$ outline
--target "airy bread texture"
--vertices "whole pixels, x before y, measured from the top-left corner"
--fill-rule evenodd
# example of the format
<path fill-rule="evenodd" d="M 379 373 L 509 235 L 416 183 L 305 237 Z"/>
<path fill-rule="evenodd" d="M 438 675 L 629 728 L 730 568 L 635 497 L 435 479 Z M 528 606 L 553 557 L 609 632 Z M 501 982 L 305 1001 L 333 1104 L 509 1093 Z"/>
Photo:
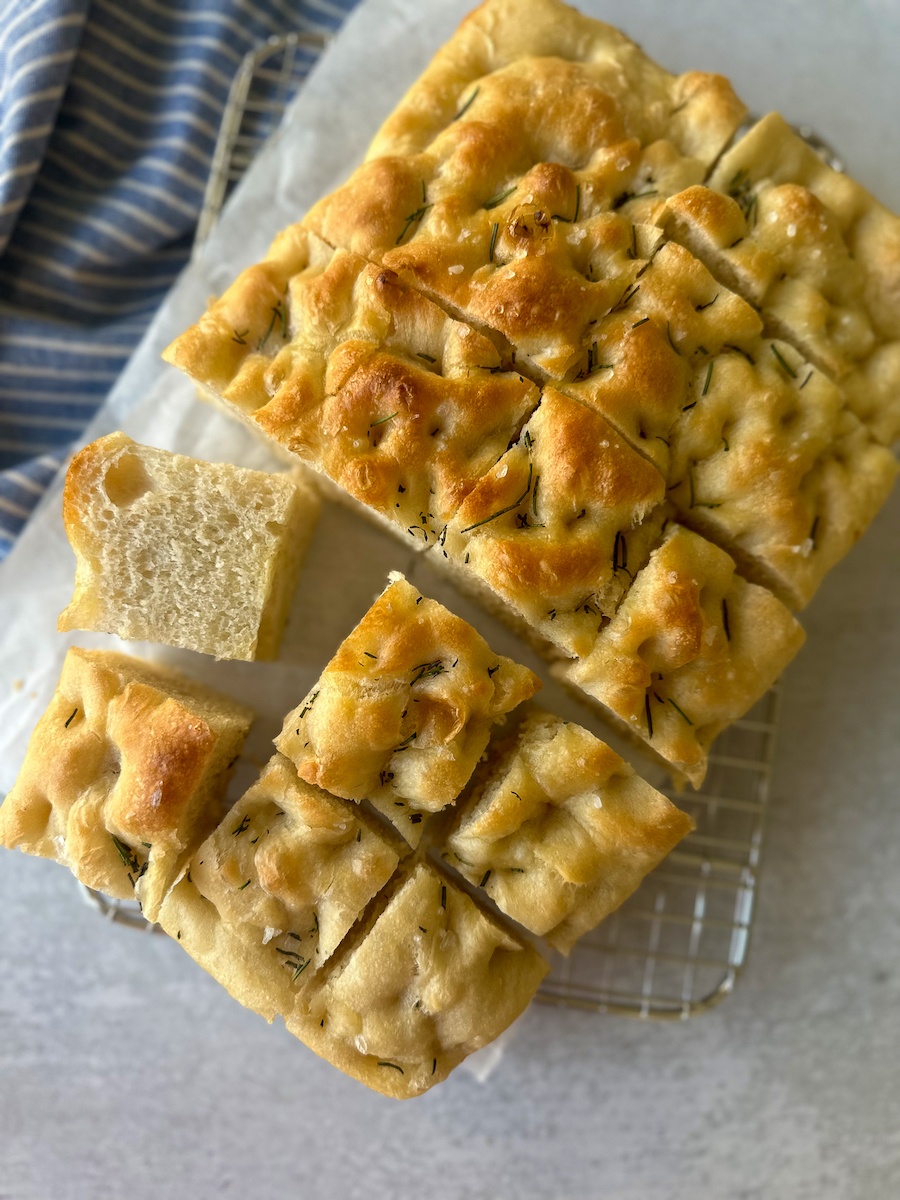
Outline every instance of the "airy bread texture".
<path fill-rule="evenodd" d="M 20 775 L 0 808 L 0 844 L 66 864 L 82 883 L 119 899 L 139 898 L 146 918 L 155 920 L 163 898 L 194 849 L 220 819 L 226 784 L 251 722 L 251 710 L 168 669 L 117 653 L 73 648 L 67 654 L 56 692 L 32 735 Z"/>
<path fill-rule="evenodd" d="M 340 647 L 309 694 L 286 719 L 275 745 L 295 766 L 301 778 L 346 799 L 369 801 L 389 819 L 412 846 L 419 842 L 425 818 L 452 803 L 464 788 L 487 744 L 492 727 L 541 686 L 533 672 L 496 653 L 470 625 L 433 600 L 424 597 L 398 573 L 393 573 L 387 588 Z"/>
<path fill-rule="evenodd" d="M 643 879 L 694 826 L 694 821 L 638 776 L 622 758 L 586 730 L 535 708 L 504 747 L 498 747 L 480 771 L 457 827 L 447 840 L 446 860 L 476 886 L 481 886 L 505 914 L 567 955 L 577 940 L 628 899 Z"/>
<path fill-rule="evenodd" d="M 113 633 L 125 639 L 154 641 L 231 659 L 274 658 L 300 568 L 320 510 L 316 492 L 301 479 L 205 462 L 138 444 L 122 433 L 113 433 L 85 447 L 74 457 L 67 474 L 64 498 L 64 523 L 77 560 L 74 598 L 58 619 L 60 630 L 87 629 Z"/>

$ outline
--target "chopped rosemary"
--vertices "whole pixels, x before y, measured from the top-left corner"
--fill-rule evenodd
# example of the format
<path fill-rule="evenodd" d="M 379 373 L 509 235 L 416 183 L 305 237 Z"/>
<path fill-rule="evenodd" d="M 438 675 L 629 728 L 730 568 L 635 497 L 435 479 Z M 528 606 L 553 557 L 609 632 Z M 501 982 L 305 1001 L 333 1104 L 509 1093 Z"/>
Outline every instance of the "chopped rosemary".
<path fill-rule="evenodd" d="M 238 890 L 243 890 L 248 886 L 250 885 L 251 881 L 249 878 L 244 884 L 240 886 Z"/>
<path fill-rule="evenodd" d="M 482 888 L 486 885 L 492 873 L 489 868 L 485 873 L 480 882 L 478 886 Z"/>
<path fill-rule="evenodd" d="M 238 826 L 232 830 L 232 836 L 237 836 L 246 831 L 250 823 L 250 816 L 246 813 L 242 818 Z"/>
<path fill-rule="evenodd" d="M 771 347 L 772 352 L 779 364 L 791 378 L 796 379 L 798 374 L 790 365 L 778 349 L 776 345 L 772 342 Z"/>
<path fill-rule="evenodd" d="M 703 304 L 696 306 L 695 311 L 699 312 L 703 311 L 713 305 L 718 298 L 718 292 L 712 300 Z"/>
<path fill-rule="evenodd" d="M 666 323 L 666 335 L 670 346 L 676 354 L 681 354 L 674 342 L 672 337 L 669 320 Z"/>
<path fill-rule="evenodd" d="M 377 661 L 377 655 L 370 652 L 363 652 L 364 656 Z"/>
<path fill-rule="evenodd" d="M 411 823 L 416 824 L 421 823 L 423 819 L 422 813 L 412 813 L 409 818 Z"/>
<path fill-rule="evenodd" d="M 811 369 L 803 381 L 800 385 L 798 390 L 803 390 L 808 383 L 812 377 L 814 373 L 814 369 Z"/>
<path fill-rule="evenodd" d="M 646 323 L 651 319 L 648 315 L 632 325 L 632 329 L 636 329 Z"/>
<path fill-rule="evenodd" d="M 552 214 L 552 219 L 562 221 L 566 223 L 573 223 L 577 222 L 580 214 L 581 194 L 581 185 L 580 182 L 576 184 L 576 198 L 574 214 L 571 218 L 558 214 Z"/>
<path fill-rule="evenodd" d="M 819 523 L 819 516 L 817 515 L 813 521 L 809 536 L 814 550 L 816 547 L 816 536 Z"/>
<path fill-rule="evenodd" d="M 311 709 L 320 691 L 317 690 L 312 693 L 308 701 L 304 706 L 300 713 L 299 719 L 302 720 Z M 299 737 L 299 730 L 296 731 Z"/>
<path fill-rule="evenodd" d="M 434 1074 L 436 1070 L 437 1060 L 435 1057 L 433 1060 L 433 1066 L 431 1074 L 434 1075 Z"/>
<path fill-rule="evenodd" d="M 114 835 L 111 834 L 112 841 L 123 864 L 129 870 L 129 878 L 131 879 L 130 872 L 139 873 L 138 878 L 143 874 L 146 869 L 147 864 L 141 864 L 139 859 L 136 854 L 129 846 Z M 135 881 L 132 879 L 132 887 Z"/>
<path fill-rule="evenodd" d="M 357 831 L 356 838 L 358 844 L 361 840 L 361 835 L 362 831 L 360 827 Z"/>
<path fill-rule="evenodd" d="M 370 423 L 369 428 L 373 428 L 385 423 L 395 418 L 398 414 L 399 410 L 393 413 L 379 419 Z"/>
<path fill-rule="evenodd" d="M 483 206 L 485 210 L 490 210 L 498 206 L 516 190 L 516 184 L 493 196 L 486 200 Z"/>
<path fill-rule="evenodd" d="M 378 1060 L 378 1066 L 383 1067 L 389 1067 L 397 1071 L 402 1074 L 405 1074 L 404 1069 L 397 1064 L 386 1060 Z"/>
<path fill-rule="evenodd" d="M 727 438 L 723 433 L 722 437 L 722 441 L 725 453 L 730 450 L 730 445 Z"/>
<path fill-rule="evenodd" d="M 65 728 L 68 728 L 72 721 L 78 713 L 78 707 L 76 707 L 68 718 L 65 722 Z"/>
<path fill-rule="evenodd" d="M 421 181 L 421 185 L 422 199 L 424 205 L 427 199 L 426 190 L 426 184 L 423 178 Z"/>
<path fill-rule="evenodd" d="M 706 396 L 709 390 L 713 372 L 714 365 L 714 361 L 712 358 L 709 363 L 705 380 L 701 395 Z"/>
<path fill-rule="evenodd" d="M 694 723 L 671 697 L 669 697 L 668 701 L 689 726 L 693 726 Z"/>
<path fill-rule="evenodd" d="M 446 906 L 447 890 L 445 885 L 441 885 L 441 902 L 440 907 L 446 911 Z"/>
<path fill-rule="evenodd" d="M 489 249 L 489 262 L 494 262 L 494 256 L 495 246 L 499 228 L 499 223 L 493 223 Z"/>
<path fill-rule="evenodd" d="M 409 735 L 395 749 L 393 753 L 405 751 L 417 737 L 417 733 L 415 731 Z"/>
<path fill-rule="evenodd" d="M 616 304 L 609 311 L 612 313 L 623 310 L 631 301 L 640 289 L 641 284 L 637 284 L 632 287 L 628 288 L 625 293 Z"/>
<path fill-rule="evenodd" d="M 532 496 L 532 514 L 537 517 L 537 503 L 538 487 L 540 479 L 540 475 L 536 475 L 534 481 Z"/>
<path fill-rule="evenodd" d="M 615 536 L 613 552 L 613 571 L 616 572 L 621 569 L 627 570 L 627 544 L 626 539 L 623 533 L 617 532 Z"/>
<path fill-rule="evenodd" d="M 436 358 L 426 353 L 422 352 L 418 352 L 416 356 L 432 364 L 436 362 Z M 400 490 L 403 491 L 402 487 Z"/>
<path fill-rule="evenodd" d="M 516 509 L 523 500 L 527 497 L 531 490 L 533 478 L 533 464 L 529 463 L 528 481 L 525 489 L 515 502 L 504 508 L 495 512 L 486 518 L 471 525 L 461 530 L 463 534 L 489 523 L 503 515 Z"/>
<path fill-rule="evenodd" d="M 395 241 L 395 245 L 399 245 L 403 241 L 411 227 L 418 222 L 433 205 L 429 204 L 424 204 L 406 217 L 404 226 L 401 232 Z"/>
<path fill-rule="evenodd" d="M 722 604 L 722 618 L 723 628 L 727 640 L 730 641 L 731 639 L 728 608 L 727 605 L 727 600 L 723 597 Z"/>
<path fill-rule="evenodd" d="M 434 660 L 434 661 L 421 664 L 411 669 L 414 672 L 418 672 L 411 681 L 411 686 L 424 679 L 433 678 L 441 674 L 445 669 L 441 660 Z"/>
<path fill-rule="evenodd" d="M 394 777 L 394 773 L 389 771 L 382 770 L 379 774 L 381 786 L 386 786 Z"/>
<path fill-rule="evenodd" d="M 240 345 L 247 345 L 245 338 L 250 329 L 246 329 L 242 331 L 233 331 L 232 341 Z"/>
<path fill-rule="evenodd" d="M 474 101 L 480 91 L 480 87 L 476 86 L 473 91 L 460 110 L 455 115 L 452 120 L 455 121 L 460 119 L 467 111 Z"/>
<path fill-rule="evenodd" d="M 492 667 L 487 667 L 487 672 L 490 679 L 500 669 L 501 668 L 499 663 Z"/>
<path fill-rule="evenodd" d="M 646 721 L 648 729 L 648 736 L 651 740 L 653 736 L 653 726 L 650 702 L 650 697 L 649 693 L 645 693 L 645 707 Z"/>

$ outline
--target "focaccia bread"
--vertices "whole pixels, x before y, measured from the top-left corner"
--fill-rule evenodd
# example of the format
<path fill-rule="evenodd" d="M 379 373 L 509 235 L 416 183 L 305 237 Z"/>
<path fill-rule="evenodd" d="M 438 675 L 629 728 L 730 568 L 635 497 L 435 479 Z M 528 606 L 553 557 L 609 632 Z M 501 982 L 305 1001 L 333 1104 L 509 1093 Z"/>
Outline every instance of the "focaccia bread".
<path fill-rule="evenodd" d="M 726 282 L 759 307 L 770 331 L 791 341 L 816 365 L 844 383 L 855 412 L 886 445 L 900 437 L 900 227 L 900 219 L 877 202 L 860 184 L 833 169 L 775 112 L 763 118 L 721 158 L 706 187 L 694 186 L 670 199 L 661 220 L 667 230 L 700 257 Z"/>
<path fill-rule="evenodd" d="M 497 348 L 489 339 L 452 319 L 423 296 L 400 285 L 394 274 L 344 250 L 335 252 L 299 225 L 286 230 L 274 242 L 265 261 L 245 271 L 203 317 L 168 348 L 166 355 L 250 424 L 412 539 L 419 549 L 431 543 L 477 479 L 497 460 L 540 399 L 535 385 L 505 367 Z"/>
<path fill-rule="evenodd" d="M 441 535 L 437 551 L 452 562 L 461 585 L 477 581 L 522 618 L 521 632 L 535 634 L 569 656 L 589 653 L 602 622 L 614 613 L 635 574 L 658 543 L 665 518 L 666 483 L 654 466 L 631 448 L 599 414 L 549 387 L 519 439 L 470 494 L 457 515 Z"/>
<path fill-rule="evenodd" d="M 421 862 L 395 893 L 373 923 L 356 932 L 338 954 L 322 988 L 300 1000 L 286 1026 L 317 1053 L 373 1089 L 398 1099 L 419 1095 L 446 1077 L 466 1056 L 492 1041 L 524 1011 L 549 967 L 542 957 L 481 909 L 464 892 L 430 866 Z"/>
<path fill-rule="evenodd" d="M 412 846 L 418 843 L 425 818 L 452 803 L 462 791 L 487 744 L 492 727 L 541 686 L 532 671 L 495 652 L 471 626 L 435 601 L 425 598 L 399 574 L 393 573 L 388 587 L 338 649 L 309 695 L 286 718 L 275 745 L 293 762 L 301 778 L 346 799 L 369 801 L 393 823 Z"/>
<path fill-rule="evenodd" d="M 578 939 L 623 903 L 645 877 L 694 826 L 693 820 L 642 779 L 620 756 L 586 730 L 536 708 L 524 721 L 508 745 L 483 767 L 457 827 L 447 841 L 446 860 L 471 882 L 482 888 L 504 913 L 567 954 Z"/>
<path fill-rule="evenodd" d="M 290 1014 L 299 992 L 312 986 L 322 968 L 375 895 L 386 885 L 398 865 L 399 855 L 389 839 L 360 808 L 301 781 L 288 760 L 276 754 L 258 779 L 193 855 L 187 873 L 164 901 L 158 918 L 162 927 L 239 1001 L 269 1020 Z"/>
<path fill-rule="evenodd" d="M 66 864 L 81 882 L 117 899 L 140 899 L 145 917 L 155 921 L 162 899 L 191 853 L 220 819 L 226 784 L 253 717 L 249 709 L 164 667 L 116 653 L 72 647 L 67 654 L 56 692 L 32 735 L 19 777 L 0 808 L 0 844 Z"/>
<path fill-rule="evenodd" d="M 709 745 L 721 730 L 746 713 L 776 680 L 804 642 L 804 632 L 786 607 L 770 592 L 739 577 L 733 559 L 706 539 L 677 525 L 671 525 L 662 544 L 636 578 L 611 621 L 601 631 L 589 656 L 554 669 L 558 676 L 601 702 L 626 730 L 641 740 L 677 773 L 699 786 L 705 775 Z"/>
<path fill-rule="evenodd" d="M 135 443 L 123 433 L 112 433 L 81 449 L 67 471 L 63 509 L 66 531 L 77 558 L 74 599 L 59 617 L 59 630 L 86 629 L 114 633 L 125 639 L 154 641 L 231 659 L 275 658 L 302 562 L 318 518 L 319 500 L 314 490 L 300 478 L 209 463 Z"/>
<path fill-rule="evenodd" d="M 784 342 L 759 339 L 741 351 L 731 348 L 694 368 L 691 399 L 670 434 L 669 496 L 684 522 L 730 552 L 750 579 L 768 586 L 792 608 L 804 608 L 828 572 L 853 546 L 885 502 L 897 473 L 897 463 L 890 451 L 875 441 L 846 406 L 840 389 Z"/>

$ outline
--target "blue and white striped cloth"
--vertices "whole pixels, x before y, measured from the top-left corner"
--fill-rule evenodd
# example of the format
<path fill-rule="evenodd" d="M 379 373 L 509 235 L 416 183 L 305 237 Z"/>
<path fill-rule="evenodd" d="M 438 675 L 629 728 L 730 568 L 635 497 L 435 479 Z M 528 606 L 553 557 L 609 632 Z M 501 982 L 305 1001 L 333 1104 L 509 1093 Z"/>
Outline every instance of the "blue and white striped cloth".
<path fill-rule="evenodd" d="M 78 435 L 104 399 L 164 295 L 188 259 L 228 90 L 244 56 L 272 35 L 298 30 L 334 32 L 357 0 L 67 0 L 0 0 L 0 559 L 5 554 Z"/>

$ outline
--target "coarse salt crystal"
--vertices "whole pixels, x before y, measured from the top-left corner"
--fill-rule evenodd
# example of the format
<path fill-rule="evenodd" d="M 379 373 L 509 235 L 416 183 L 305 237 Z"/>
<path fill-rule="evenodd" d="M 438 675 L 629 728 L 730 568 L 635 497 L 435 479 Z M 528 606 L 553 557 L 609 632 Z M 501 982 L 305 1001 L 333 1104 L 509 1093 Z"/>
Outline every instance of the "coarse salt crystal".
<path fill-rule="evenodd" d="M 505 478 L 508 473 L 508 465 L 505 464 L 499 469 L 498 474 L 498 478 Z"/>
<path fill-rule="evenodd" d="M 457 264 L 451 265 L 448 269 L 448 273 L 452 275 L 456 275 L 462 273 L 464 269 L 463 264 Z"/>
<path fill-rule="evenodd" d="M 272 939 L 280 935 L 283 931 L 277 928 L 269 926 L 266 926 L 263 934 L 262 943 L 264 945 L 268 944 Z"/>
<path fill-rule="evenodd" d="M 621 155 L 616 162 L 616 169 L 619 171 L 625 171 L 630 165 L 630 158 Z"/>
<path fill-rule="evenodd" d="M 797 233 L 797 227 L 795 223 L 791 223 L 787 225 L 786 230 L 787 236 L 791 238 L 795 237 Z"/>

